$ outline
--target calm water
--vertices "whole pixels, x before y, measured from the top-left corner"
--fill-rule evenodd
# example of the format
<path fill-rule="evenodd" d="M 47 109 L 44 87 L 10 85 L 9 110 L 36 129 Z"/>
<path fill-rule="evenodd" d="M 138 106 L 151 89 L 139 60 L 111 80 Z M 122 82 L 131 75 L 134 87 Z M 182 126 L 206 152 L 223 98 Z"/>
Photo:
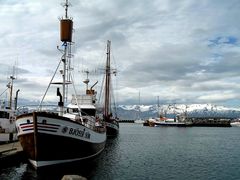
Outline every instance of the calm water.
<path fill-rule="evenodd" d="M 235 127 L 227 128 L 201 127 L 190 127 L 186 128 L 172 127 L 158 127 L 154 128 L 148 127 L 144 127 L 138 124 L 129 124 L 120 124 L 120 133 L 118 137 L 107 141 L 106 149 L 96 160 L 90 163 L 85 163 L 84 166 L 78 165 L 61 167 L 56 169 L 48 169 L 41 172 L 37 172 L 31 168 L 28 164 L 22 163 L 15 166 L 0 170 L 0 179 L 42 179 L 60 179 L 65 174 L 78 174 L 93 180 L 129 180 L 172 179 L 183 180 L 190 179 L 205 180 L 209 179 L 222 180 L 233 180 L 240 179 L 240 128 Z"/>

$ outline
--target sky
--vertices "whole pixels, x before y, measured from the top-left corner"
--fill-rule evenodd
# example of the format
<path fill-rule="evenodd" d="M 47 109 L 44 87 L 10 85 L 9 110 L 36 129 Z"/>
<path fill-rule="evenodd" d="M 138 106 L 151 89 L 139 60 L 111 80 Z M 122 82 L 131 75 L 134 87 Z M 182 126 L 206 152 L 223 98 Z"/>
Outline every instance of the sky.
<path fill-rule="evenodd" d="M 106 59 L 106 46 L 107 40 L 111 40 L 112 67 L 117 70 L 117 77 L 113 76 L 113 87 L 116 100 L 118 104 L 135 104 L 139 102 L 143 104 L 150 104 L 157 103 L 158 98 L 161 104 L 175 103 L 179 104 L 208 103 L 231 106 L 239 106 L 240 100 L 240 50 L 239 46 L 240 26 L 238 18 L 240 14 L 240 0 L 203 0 L 199 1 L 193 0 L 130 0 L 96 0 L 92 1 L 86 0 L 68 0 L 72 4 L 69 8 L 69 16 L 73 18 L 74 29 L 72 53 L 73 79 L 78 93 L 84 92 L 86 85 L 82 82 L 86 77 L 85 70 L 89 71 L 90 86 L 99 81 L 96 87 L 100 95 L 102 85 L 101 82 L 104 75 L 103 70 Z M 0 36 L 0 49 L 1 53 L 0 60 L 0 92 L 4 91 L 9 80 L 9 76 L 14 73 L 14 92 L 20 88 L 19 97 L 20 103 L 26 101 L 39 102 L 43 96 L 62 55 L 56 47 L 62 48 L 59 32 L 59 19 L 64 16 L 64 9 L 61 5 L 65 0 L 42 1 L 38 0 L 0 0 L 0 17 L 1 21 Z M 56 86 L 49 93 L 46 98 L 50 101 L 56 99 Z M 2 94 L 1 99 L 8 95 Z"/>

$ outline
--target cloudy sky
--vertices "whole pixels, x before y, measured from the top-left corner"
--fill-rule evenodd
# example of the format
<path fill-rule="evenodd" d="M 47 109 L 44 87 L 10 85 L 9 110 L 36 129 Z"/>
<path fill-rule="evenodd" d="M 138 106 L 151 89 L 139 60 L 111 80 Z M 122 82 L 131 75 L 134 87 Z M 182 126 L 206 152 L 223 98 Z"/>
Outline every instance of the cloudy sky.
<path fill-rule="evenodd" d="M 114 80 L 114 88 L 118 104 L 137 104 L 140 91 L 140 99 L 142 104 L 156 103 L 158 95 L 161 103 L 209 103 L 232 106 L 238 106 L 240 98 L 240 50 L 239 46 L 240 26 L 239 20 L 240 14 L 240 0 L 234 0 L 150 0 L 96 0 L 92 1 L 86 0 L 70 0 L 71 6 L 68 13 L 74 20 L 73 53 L 74 80 L 78 91 L 83 91 L 85 86 L 82 82 L 86 77 L 85 70 L 89 70 L 90 85 L 99 80 L 97 87 L 100 91 L 103 74 L 99 69 L 103 68 L 106 57 L 106 40 L 112 40 L 112 67 L 116 68 L 118 73 Z M 17 78 L 14 83 L 14 91 L 20 89 L 19 95 L 21 100 L 40 101 L 61 57 L 61 53 L 57 50 L 57 46 L 61 47 L 59 35 L 59 19 L 64 15 L 63 0 L 42 1 L 38 0 L 0 0 L 0 17 L 1 21 L 0 36 L 1 40 L 0 47 L 1 54 L 0 59 L 0 91 L 2 92 L 6 89 L 6 85 L 12 72 L 12 68 L 15 64 Z M 55 88 L 48 96 L 50 100 L 54 99 L 56 92 Z"/>

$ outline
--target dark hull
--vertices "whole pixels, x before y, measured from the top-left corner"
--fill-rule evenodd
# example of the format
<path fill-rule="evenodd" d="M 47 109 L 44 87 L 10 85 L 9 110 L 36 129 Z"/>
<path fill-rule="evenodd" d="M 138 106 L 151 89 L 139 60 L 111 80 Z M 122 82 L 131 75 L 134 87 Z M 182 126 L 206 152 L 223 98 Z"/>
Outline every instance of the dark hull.
<path fill-rule="evenodd" d="M 19 136 L 19 140 L 23 148 L 23 149 L 27 154 L 30 160 L 39 161 L 62 161 L 72 159 L 77 159 L 81 160 L 95 156 L 103 150 L 105 145 L 105 142 L 100 143 L 96 144 L 91 143 L 74 139 L 64 137 L 38 133 L 38 137 L 36 146 L 36 150 L 34 144 L 34 134 L 31 134 Z"/>
<path fill-rule="evenodd" d="M 184 123 L 155 123 L 155 126 L 159 127 L 160 126 L 174 127 L 186 127 L 191 126 Z"/>
<path fill-rule="evenodd" d="M 70 128 L 63 133 L 64 127 L 62 130 L 60 125 L 56 126 L 59 130 L 54 129 L 54 130 L 48 128 L 53 127 L 53 123 L 45 124 L 44 129 L 42 123 L 36 122 L 37 112 L 34 119 L 33 115 L 33 129 L 30 128 L 25 131 L 30 131 L 26 133 L 19 134 L 18 138 L 23 148 L 23 150 L 27 155 L 30 161 L 35 168 L 43 167 L 51 165 L 63 164 L 65 163 L 90 159 L 98 155 L 104 149 L 106 140 L 107 139 L 99 138 L 103 140 L 93 142 L 91 139 L 77 137 L 79 134 L 70 135 Z M 74 125 L 74 123 L 69 122 L 69 119 L 66 119 L 66 123 L 63 119 L 58 119 L 63 125 L 64 122 L 69 125 Z M 89 129 L 88 130 L 93 138 L 94 135 L 97 140 L 98 136 L 95 131 L 91 133 Z M 103 137 L 103 133 L 98 133 Z M 87 130 L 86 126 L 83 131 Z M 41 114 L 41 118 L 45 115 Z M 52 119 L 56 122 L 56 118 Z M 79 124 L 77 128 L 81 127 Z M 67 127 L 66 125 L 63 126 Z"/>
<path fill-rule="evenodd" d="M 119 124 L 116 120 L 115 122 L 106 122 L 106 126 L 107 136 L 117 136 L 119 133 Z"/>
<path fill-rule="evenodd" d="M 231 127 L 231 120 L 229 119 L 219 118 L 215 117 L 217 118 L 191 118 L 189 119 L 193 121 L 192 122 L 193 126 L 202 127 Z"/>
<path fill-rule="evenodd" d="M 203 124 L 200 123 L 198 124 L 193 124 L 193 126 L 198 127 L 232 127 L 231 124 L 213 124 L 201 123 Z"/>
<path fill-rule="evenodd" d="M 107 126 L 106 125 L 107 132 L 107 136 L 114 136 L 118 135 L 119 131 L 119 129 L 114 128 Z"/>
<path fill-rule="evenodd" d="M 145 122 L 144 120 L 143 126 L 150 126 L 149 123 L 149 121 L 147 119 Z"/>

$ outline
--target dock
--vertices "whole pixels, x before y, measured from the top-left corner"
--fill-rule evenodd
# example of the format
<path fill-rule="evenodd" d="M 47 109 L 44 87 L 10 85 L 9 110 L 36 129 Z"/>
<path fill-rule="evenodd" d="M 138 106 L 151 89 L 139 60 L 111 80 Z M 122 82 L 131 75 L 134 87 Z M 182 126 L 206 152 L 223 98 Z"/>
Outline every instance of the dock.
<path fill-rule="evenodd" d="M 192 122 L 192 126 L 201 127 L 231 127 L 231 119 L 223 117 L 194 117 L 187 119 L 190 120 Z"/>
<path fill-rule="evenodd" d="M 16 141 L 16 142 L 1 144 L 0 147 L 0 167 L 5 167 L 16 164 L 22 162 L 26 160 L 26 158 L 23 152 L 22 148 L 20 144 L 20 142 Z"/>
<path fill-rule="evenodd" d="M 134 123 L 134 120 L 130 120 L 124 119 L 126 120 L 121 119 L 120 121 L 119 119 L 119 123 Z"/>

